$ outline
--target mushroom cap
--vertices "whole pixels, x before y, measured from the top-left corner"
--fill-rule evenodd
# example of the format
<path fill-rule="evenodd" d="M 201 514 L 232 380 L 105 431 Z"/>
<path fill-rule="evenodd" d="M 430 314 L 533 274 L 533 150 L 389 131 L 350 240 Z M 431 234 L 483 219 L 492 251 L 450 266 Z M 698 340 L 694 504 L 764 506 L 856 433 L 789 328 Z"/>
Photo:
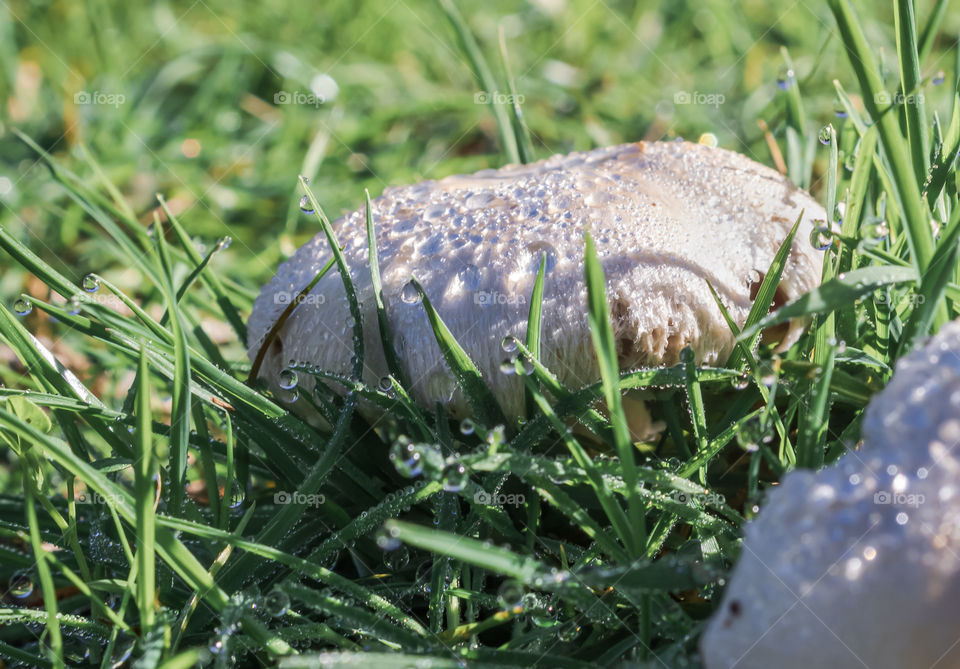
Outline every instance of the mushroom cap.
<path fill-rule="evenodd" d="M 455 417 L 466 415 L 469 408 L 444 362 L 422 305 L 405 301 L 404 287 L 414 274 L 446 324 L 476 364 L 509 417 L 522 413 L 523 381 L 500 372 L 503 336 L 525 337 L 530 296 L 541 257 L 546 256 L 541 359 L 569 387 L 577 388 L 600 379 L 588 326 L 583 265 L 585 228 L 593 235 L 607 280 L 607 292 L 622 369 L 676 363 L 684 346 L 691 346 L 699 363 L 721 363 L 733 349 L 734 339 L 708 288 L 711 282 L 738 324 L 745 322 L 755 290 L 800 211 L 806 212 L 778 291 L 778 304 L 801 295 L 819 283 L 823 255 L 807 244 L 814 220 L 826 218 L 822 207 L 777 172 L 730 151 L 680 141 L 630 144 L 559 156 L 528 165 L 515 165 L 385 190 L 373 203 L 386 309 L 398 355 L 410 380 L 412 397 L 429 406 L 443 402 Z M 348 306 L 339 274 L 332 270 L 294 311 L 264 357 L 261 374 L 276 391 L 279 373 L 291 360 L 346 374 L 353 349 Z M 252 359 L 281 312 L 331 257 L 322 232 L 287 260 L 257 298 L 249 324 L 249 352 Z M 364 381 L 374 382 L 388 372 L 381 348 L 368 265 L 364 209 L 333 223 L 361 301 L 366 348 Z M 792 323 L 785 339 L 788 344 L 798 337 L 803 324 Z"/>
<path fill-rule="evenodd" d="M 815 473 L 800 470 L 787 475 L 781 485 L 771 491 L 758 518 L 746 526 L 742 552 L 719 607 L 700 641 L 706 668 L 870 667 L 874 669 L 960 665 L 960 615 L 956 604 L 960 591 L 960 457 L 955 447 L 960 441 L 960 322 L 952 322 L 924 347 L 901 359 L 891 382 L 872 402 L 865 417 L 863 449 L 844 455 L 836 465 Z"/>

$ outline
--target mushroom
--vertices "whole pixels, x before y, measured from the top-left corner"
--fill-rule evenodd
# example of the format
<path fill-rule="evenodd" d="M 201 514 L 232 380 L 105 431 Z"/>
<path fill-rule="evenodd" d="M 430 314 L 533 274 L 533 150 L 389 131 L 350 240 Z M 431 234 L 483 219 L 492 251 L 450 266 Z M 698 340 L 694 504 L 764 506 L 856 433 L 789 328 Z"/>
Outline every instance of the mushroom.
<path fill-rule="evenodd" d="M 960 369 L 960 320 L 946 325 L 930 342 L 901 360 L 889 385 L 872 401 L 865 414 L 862 449 L 846 454 L 833 466 L 819 472 L 795 471 L 770 492 L 758 518 L 746 527 L 742 552 L 718 609 L 702 637 L 701 648 L 706 668 L 867 667 L 871 668 L 960 667 L 960 489 Z"/>
<path fill-rule="evenodd" d="M 411 396 L 430 407 L 441 401 L 456 418 L 468 415 L 468 406 L 445 363 L 410 277 L 416 277 L 447 326 L 469 354 L 510 419 L 523 414 L 523 381 L 499 371 L 506 354 L 500 347 L 506 334 L 524 338 L 531 292 L 541 258 L 546 258 L 541 360 L 569 387 L 579 388 L 600 378 L 588 328 L 583 264 L 585 227 L 592 232 L 608 283 L 607 291 L 621 369 L 674 364 L 683 348 L 690 345 L 699 363 L 723 363 L 735 341 L 707 285 L 712 283 L 737 323 L 744 323 L 755 293 L 777 250 L 802 210 L 801 239 L 809 237 L 815 219 L 826 217 L 822 207 L 777 172 L 730 151 L 679 141 L 629 144 L 558 156 L 528 165 L 515 165 L 389 189 L 373 202 L 386 310 L 398 355 L 411 384 Z M 341 280 L 335 271 L 325 275 L 292 314 L 266 352 L 260 374 L 275 391 L 282 370 L 291 360 L 346 374 L 353 348 L 349 312 Z M 286 305 L 308 284 L 331 256 L 321 233 L 287 260 L 257 298 L 249 324 L 249 354 L 253 358 Z M 361 301 L 366 347 L 364 380 L 374 383 L 388 372 L 381 348 L 367 259 L 364 209 L 341 218 L 334 226 Z M 784 271 L 775 306 L 801 295 L 819 283 L 823 255 L 805 242 L 796 242 Z M 804 324 L 794 322 L 782 334 L 785 345 L 796 340 Z M 644 432 L 642 403 L 636 432 Z M 309 414 L 310 407 L 295 405 L 295 410 Z"/>

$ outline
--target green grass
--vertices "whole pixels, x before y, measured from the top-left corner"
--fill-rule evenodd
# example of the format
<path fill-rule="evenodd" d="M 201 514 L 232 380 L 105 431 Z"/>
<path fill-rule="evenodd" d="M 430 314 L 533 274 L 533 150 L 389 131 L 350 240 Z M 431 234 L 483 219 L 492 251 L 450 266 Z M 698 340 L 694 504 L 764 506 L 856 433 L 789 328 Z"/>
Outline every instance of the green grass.
<path fill-rule="evenodd" d="M 960 130 L 955 18 L 945 4 L 853 7 L 843 0 L 785 8 L 765 3 L 677 2 L 665 7 L 599 2 L 488 3 L 482 13 L 453 2 L 341 3 L 237 6 L 213 1 L 140 7 L 99 3 L 0 6 L 0 512 L 0 658 L 10 666 L 216 665 L 488 667 L 699 666 L 696 641 L 737 558 L 743 523 L 762 508 L 764 492 L 788 470 L 831 463 L 857 441 L 862 410 L 901 356 L 958 312 L 960 280 L 957 152 Z M 739 346 L 721 368 L 699 367 L 687 356 L 674 368 L 618 370 L 600 266 L 585 235 L 584 260 L 589 321 L 603 378 L 585 388 L 566 387 L 539 361 L 543 265 L 532 290 L 526 337 L 503 342 L 526 386 L 525 420 L 509 424 L 476 367 L 413 279 L 446 361 L 474 411 L 463 423 L 412 401 L 387 328 L 375 247 L 369 262 L 390 376 L 370 388 L 361 382 L 364 322 L 327 212 L 354 210 L 386 186 L 638 138 L 697 137 L 704 132 L 763 163 L 779 164 L 837 215 L 814 240 L 788 239 L 769 269 L 746 324 L 729 323 Z M 294 248 L 322 231 L 333 256 L 320 273 L 341 276 L 354 318 L 353 371 L 344 377 L 303 365 L 292 370 L 319 383 L 309 397 L 331 428 L 319 431 L 286 412 L 286 402 L 249 382 L 245 321 L 258 288 Z M 769 314 L 789 242 L 828 245 L 821 288 Z M 657 443 L 632 445 L 620 396 L 641 391 L 666 428 Z M 760 330 L 794 317 L 809 317 L 810 330 L 791 350 L 777 354 L 759 340 Z M 316 87 L 329 97 L 320 104 L 283 104 L 279 93 L 311 95 L 311 80 L 324 73 Z M 361 398 L 384 409 L 389 419 L 372 429 L 354 409 Z M 513 96 L 509 106 L 474 97 L 479 90 Z M 566 427 L 572 418 L 595 435 L 588 441 Z"/>

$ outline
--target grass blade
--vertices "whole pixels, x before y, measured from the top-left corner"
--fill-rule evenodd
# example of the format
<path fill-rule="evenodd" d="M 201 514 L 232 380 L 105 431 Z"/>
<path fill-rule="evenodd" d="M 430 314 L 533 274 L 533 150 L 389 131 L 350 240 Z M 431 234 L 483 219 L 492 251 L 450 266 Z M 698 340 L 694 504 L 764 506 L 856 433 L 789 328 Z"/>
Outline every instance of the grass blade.
<path fill-rule="evenodd" d="M 741 332 L 739 340 L 748 340 L 764 329 L 791 319 L 827 312 L 842 308 L 884 286 L 900 283 L 917 283 L 919 274 L 911 267 L 879 266 L 871 266 L 851 271 L 829 281 L 803 296 L 794 300 Z"/>
<path fill-rule="evenodd" d="M 447 17 L 467 58 L 477 82 L 481 89 L 481 94 L 489 105 L 496 121 L 504 154 L 509 163 L 521 163 L 520 152 L 511 118 L 505 106 L 498 103 L 498 88 L 495 79 L 469 26 L 453 0 L 436 0 Z"/>
<path fill-rule="evenodd" d="M 366 227 L 368 250 L 368 259 L 370 270 L 372 288 L 377 311 L 377 317 L 381 342 L 388 369 L 393 377 L 405 388 L 411 388 L 393 343 L 392 330 L 390 326 L 383 297 L 382 284 L 377 249 L 373 209 L 370 197 L 369 191 L 365 189 Z"/>
<path fill-rule="evenodd" d="M 635 533 L 627 548 L 632 557 L 639 556 L 646 535 L 643 503 L 635 489 L 637 482 L 635 452 L 622 402 L 619 385 L 620 371 L 606 294 L 606 280 L 591 236 L 588 230 L 585 234 L 585 274 L 588 302 L 588 317 L 592 338 L 600 369 L 604 396 L 610 416 L 616 448 L 622 464 L 624 478 L 627 488 L 628 514 Z"/>
<path fill-rule="evenodd" d="M 436 311 L 419 282 L 413 277 L 412 282 L 418 292 L 438 344 L 449 368 L 455 377 L 473 411 L 482 424 L 490 428 L 507 423 L 504 413 L 484 380 L 479 370 L 466 352 L 456 340 L 452 333 Z"/>
<path fill-rule="evenodd" d="M 137 429 L 137 459 L 134 467 L 135 477 L 134 488 L 135 492 L 137 549 L 136 556 L 138 569 L 137 584 L 137 601 L 140 614 L 140 623 L 144 634 L 148 634 L 155 623 L 154 601 L 156 588 L 155 569 L 155 519 L 154 515 L 155 481 L 151 400 L 149 382 L 149 368 L 145 350 L 141 349 L 138 374 Z"/>
<path fill-rule="evenodd" d="M 915 267 L 921 270 L 927 266 L 933 254 L 933 241 L 929 223 L 929 217 L 924 206 L 908 149 L 900 130 L 894 107 L 889 103 L 890 95 L 884 91 L 882 79 L 871 49 L 857 17 L 849 0 L 827 0 L 835 17 L 851 66 L 855 72 L 861 87 L 864 106 L 877 125 L 884 150 L 889 161 L 892 174 L 896 198 L 904 217 L 904 231 L 907 237 Z"/>

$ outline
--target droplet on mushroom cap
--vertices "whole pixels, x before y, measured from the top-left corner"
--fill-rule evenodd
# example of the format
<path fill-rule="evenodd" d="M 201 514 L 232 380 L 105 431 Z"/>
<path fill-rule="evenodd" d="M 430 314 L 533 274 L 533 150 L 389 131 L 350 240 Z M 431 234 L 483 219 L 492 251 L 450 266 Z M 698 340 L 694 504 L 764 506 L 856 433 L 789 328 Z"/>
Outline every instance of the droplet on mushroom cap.
<path fill-rule="evenodd" d="M 706 284 L 713 284 L 735 320 L 742 325 L 751 306 L 751 293 L 802 210 L 806 212 L 776 297 L 777 305 L 811 290 L 819 281 L 823 254 L 810 247 L 811 220 L 827 218 L 821 206 L 778 173 L 733 152 L 687 142 L 639 143 L 556 156 L 539 162 L 388 189 L 373 202 L 385 304 L 397 351 L 412 386 L 411 395 L 430 406 L 441 401 L 456 415 L 466 416 L 468 407 L 447 370 L 418 295 L 406 285 L 414 274 L 448 327 L 475 362 L 510 418 L 523 412 L 523 379 L 499 372 L 503 354 L 500 345 L 505 333 L 525 333 L 530 295 L 541 260 L 546 259 L 541 359 L 568 387 L 580 387 L 600 379 L 588 327 L 583 266 L 585 228 L 592 233 L 607 280 L 613 326 L 622 368 L 674 364 L 684 346 L 690 346 L 698 363 L 721 363 L 733 349 L 734 339 Z M 293 312 L 265 357 L 260 373 L 274 389 L 285 360 L 296 358 L 333 372 L 348 373 L 352 342 L 343 325 L 349 315 L 340 276 L 332 270 Z M 287 260 L 257 298 L 249 325 L 250 356 L 255 356 L 267 332 L 289 303 L 282 295 L 299 292 L 331 257 L 322 233 Z M 363 208 L 333 224 L 364 308 L 365 381 L 373 387 L 388 371 L 381 351 L 367 259 Z M 802 323 L 791 323 L 783 343 L 798 338 Z M 437 375 L 448 377 L 449 383 L 430 381 Z"/>

